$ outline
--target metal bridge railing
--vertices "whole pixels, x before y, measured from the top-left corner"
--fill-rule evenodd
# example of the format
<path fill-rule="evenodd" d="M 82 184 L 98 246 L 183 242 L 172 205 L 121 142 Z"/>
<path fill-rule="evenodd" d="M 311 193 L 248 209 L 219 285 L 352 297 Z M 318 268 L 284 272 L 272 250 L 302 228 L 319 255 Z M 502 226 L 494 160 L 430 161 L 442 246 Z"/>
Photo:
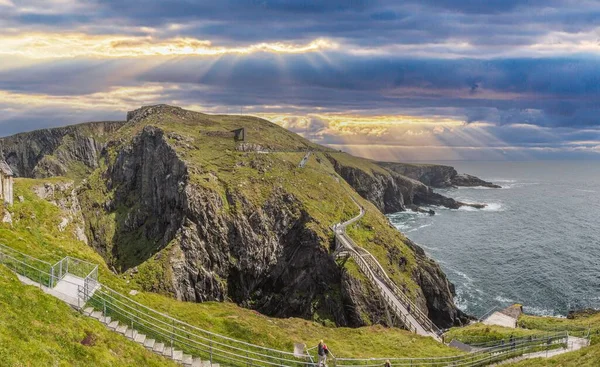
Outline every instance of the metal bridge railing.
<path fill-rule="evenodd" d="M 294 353 L 256 345 L 231 338 L 211 332 L 189 324 L 152 309 L 137 302 L 130 298 L 102 285 L 90 298 L 87 305 L 124 324 L 144 334 L 149 338 L 162 342 L 167 346 L 181 350 L 188 354 L 213 362 L 218 362 L 231 366 L 308 366 L 314 364 L 308 354 L 300 356 Z"/>
<path fill-rule="evenodd" d="M 501 345 L 476 352 L 461 355 L 445 357 L 425 358 L 381 358 L 355 359 L 337 358 L 336 362 L 336 366 L 353 367 L 380 367 L 384 364 L 385 360 L 389 360 L 393 366 L 430 367 L 445 367 L 449 366 L 458 367 L 466 367 L 483 366 L 537 351 L 548 351 L 566 346 L 568 334 L 565 332 L 555 334 L 551 336 L 546 336 L 524 340 L 519 342 L 515 341 L 511 344 Z"/>
<path fill-rule="evenodd" d="M 52 265 L 49 263 L 19 252 L 0 244 L 0 263 L 6 266 L 14 272 L 27 278 L 35 282 L 39 283 L 40 286 L 51 287 L 52 281 L 52 275 L 50 271 Z"/>
<path fill-rule="evenodd" d="M 92 294 L 82 286 L 78 286 L 79 299 L 87 299 L 87 305 L 120 322 L 166 345 L 212 362 L 220 362 L 228 366 L 243 367 L 263 366 L 268 367 L 315 367 L 314 361 L 309 353 L 301 354 L 274 349 L 234 339 L 199 328 L 147 307 L 105 286 L 98 283 L 99 288 Z M 559 332 L 517 339 L 483 348 L 477 352 L 447 357 L 418 358 L 336 358 L 332 356 L 331 363 L 336 367 L 381 367 L 385 360 L 389 359 L 394 366 L 429 367 L 440 367 L 444 366 L 465 367 L 483 366 L 532 352 L 546 351 L 567 346 L 569 332 Z M 46 270 L 53 265 L 0 245 L 0 262 L 17 273 L 25 276 L 42 286 L 51 284 L 58 278 Z M 93 267 L 86 277 L 97 280 L 97 267 Z"/>

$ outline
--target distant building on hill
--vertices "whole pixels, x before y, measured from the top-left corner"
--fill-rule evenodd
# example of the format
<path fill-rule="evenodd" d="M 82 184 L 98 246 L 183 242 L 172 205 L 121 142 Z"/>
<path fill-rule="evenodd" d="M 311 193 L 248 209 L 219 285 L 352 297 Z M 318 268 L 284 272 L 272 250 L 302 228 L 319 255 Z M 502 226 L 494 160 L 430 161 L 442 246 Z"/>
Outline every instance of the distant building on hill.
<path fill-rule="evenodd" d="M 13 205 L 13 177 L 14 175 L 12 170 L 3 158 L 0 162 L 0 195 L 6 204 Z"/>

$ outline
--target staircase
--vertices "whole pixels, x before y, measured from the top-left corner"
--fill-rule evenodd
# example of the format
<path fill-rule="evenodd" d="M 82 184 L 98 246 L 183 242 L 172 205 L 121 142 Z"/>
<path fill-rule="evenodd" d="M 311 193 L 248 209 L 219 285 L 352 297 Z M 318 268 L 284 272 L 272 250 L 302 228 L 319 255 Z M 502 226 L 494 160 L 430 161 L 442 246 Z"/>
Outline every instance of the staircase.
<path fill-rule="evenodd" d="M 147 349 L 157 354 L 171 359 L 188 367 L 219 367 L 219 363 L 212 363 L 209 361 L 203 361 L 199 358 L 195 358 L 191 355 L 185 354 L 181 351 L 150 338 L 127 325 L 123 324 L 116 320 L 112 320 L 110 316 L 105 316 L 103 312 L 94 310 L 91 306 L 84 309 L 83 314 L 96 319 L 106 326 L 110 330 L 116 332 L 141 345 Z"/>
<path fill-rule="evenodd" d="M 358 215 L 347 221 L 333 226 L 336 239 L 336 250 L 334 254 L 335 258 L 353 258 L 357 265 L 379 292 L 386 304 L 399 319 L 408 330 L 420 335 L 432 337 L 437 341 L 442 342 L 441 336 L 441 332 L 435 325 L 389 277 L 377 259 L 365 249 L 357 245 L 346 233 L 346 227 L 351 224 L 357 221 L 364 216 L 364 210 L 352 196 L 351 198 L 358 207 L 360 211 Z"/>

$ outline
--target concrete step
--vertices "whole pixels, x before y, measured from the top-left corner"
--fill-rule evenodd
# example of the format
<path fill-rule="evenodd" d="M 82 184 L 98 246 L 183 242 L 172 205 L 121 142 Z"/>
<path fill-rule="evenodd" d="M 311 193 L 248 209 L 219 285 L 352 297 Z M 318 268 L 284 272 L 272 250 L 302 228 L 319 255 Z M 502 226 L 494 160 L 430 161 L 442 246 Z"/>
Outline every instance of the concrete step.
<path fill-rule="evenodd" d="M 89 308 L 85 308 L 83 313 L 85 314 L 83 315 L 90 316 L 94 311 L 95 310 L 91 307 L 87 307 Z"/>
<path fill-rule="evenodd" d="M 103 316 L 103 315 L 101 311 L 94 311 L 91 313 L 91 317 L 96 318 L 94 319 L 101 320 Z"/>
<path fill-rule="evenodd" d="M 134 340 L 137 335 L 137 330 L 129 328 L 128 328 L 126 332 L 125 331 L 125 336 L 130 339 L 133 340 Z"/>
<path fill-rule="evenodd" d="M 211 367 L 211 365 L 210 361 L 206 360 L 202 360 L 204 361 L 201 361 L 202 367 Z"/>
<path fill-rule="evenodd" d="M 212 366 L 213 367 L 219 367 L 221 366 L 217 363 L 213 363 Z"/>
<path fill-rule="evenodd" d="M 102 322 L 108 325 L 109 324 L 111 323 L 112 319 L 110 316 L 105 316 L 102 318 Z"/>
<path fill-rule="evenodd" d="M 164 349 L 162 354 L 167 357 L 171 357 L 172 355 L 172 348 L 167 346 Z"/>
<path fill-rule="evenodd" d="M 200 358 L 194 358 L 192 362 L 191 367 L 202 367 L 202 362 Z"/>
<path fill-rule="evenodd" d="M 144 347 L 150 350 L 152 350 L 155 344 L 155 339 L 146 339 L 146 341 L 144 343 Z"/>
<path fill-rule="evenodd" d="M 118 327 L 119 326 L 119 322 L 115 320 L 116 321 L 113 321 L 108 324 L 108 328 L 111 330 L 115 331 Z"/>
<path fill-rule="evenodd" d="M 163 354 L 165 348 L 164 343 L 155 343 L 152 349 L 155 352 L 161 354 Z"/>
<path fill-rule="evenodd" d="M 139 333 L 135 336 L 134 341 L 141 344 L 145 344 L 144 343 L 146 339 L 146 335 L 144 334 Z"/>
<path fill-rule="evenodd" d="M 114 330 L 117 332 L 124 335 L 128 329 L 127 325 L 120 325 Z"/>
<path fill-rule="evenodd" d="M 182 361 L 183 365 L 187 367 L 191 367 L 193 359 L 191 355 L 185 354 L 183 354 Z"/>
<path fill-rule="evenodd" d="M 172 359 L 176 361 L 181 362 L 183 358 L 183 352 L 179 350 L 173 350 L 173 354 Z"/>

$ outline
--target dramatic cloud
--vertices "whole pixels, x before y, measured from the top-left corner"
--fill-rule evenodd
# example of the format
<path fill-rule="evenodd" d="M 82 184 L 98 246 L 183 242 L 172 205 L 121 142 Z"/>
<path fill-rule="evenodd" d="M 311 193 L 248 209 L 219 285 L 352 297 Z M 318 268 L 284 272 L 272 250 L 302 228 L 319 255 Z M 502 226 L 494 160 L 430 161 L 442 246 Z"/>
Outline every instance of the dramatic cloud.
<path fill-rule="evenodd" d="M 143 104 L 171 103 L 212 113 L 243 112 L 266 117 L 317 142 L 369 156 L 385 156 L 389 159 L 518 159 L 572 157 L 600 157 L 600 25 L 600 4 L 596 1 L 571 2 L 567 0 L 531 1 L 457 1 L 441 0 L 409 1 L 312 1 L 292 2 L 280 0 L 199 2 L 146 0 L 135 2 L 108 0 L 87 1 L 71 0 L 0 0 L 0 134 L 91 120 L 122 118 L 127 110 Z"/>

